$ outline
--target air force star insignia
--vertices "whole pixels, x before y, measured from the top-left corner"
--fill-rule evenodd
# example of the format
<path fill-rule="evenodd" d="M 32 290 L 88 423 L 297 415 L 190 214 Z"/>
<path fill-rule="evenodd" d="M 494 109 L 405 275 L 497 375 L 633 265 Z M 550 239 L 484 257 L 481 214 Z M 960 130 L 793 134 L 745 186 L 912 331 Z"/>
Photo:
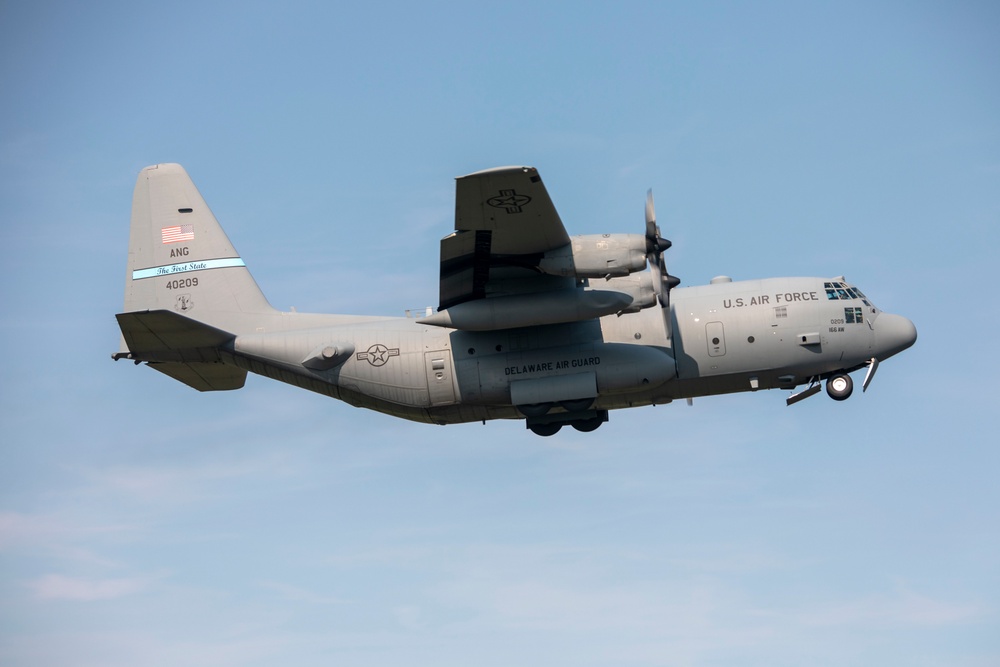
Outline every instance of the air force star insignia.
<path fill-rule="evenodd" d="M 522 207 L 526 205 L 531 201 L 531 197 L 521 194 L 517 194 L 515 190 L 511 189 L 501 190 L 499 195 L 491 198 L 487 200 L 487 204 L 495 208 L 504 208 L 508 214 L 522 212 Z"/>
<path fill-rule="evenodd" d="M 390 357 L 399 356 L 400 352 L 399 348 L 388 348 L 382 344 L 374 344 L 368 348 L 367 352 L 358 352 L 356 355 L 357 360 L 367 360 L 373 366 L 380 366 L 385 365 Z"/>

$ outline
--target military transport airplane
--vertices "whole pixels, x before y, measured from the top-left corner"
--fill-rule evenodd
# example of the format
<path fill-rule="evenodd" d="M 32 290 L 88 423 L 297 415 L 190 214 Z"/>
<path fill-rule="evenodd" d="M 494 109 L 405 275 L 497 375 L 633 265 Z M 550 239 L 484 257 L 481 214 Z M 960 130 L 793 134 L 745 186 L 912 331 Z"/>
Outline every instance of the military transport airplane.
<path fill-rule="evenodd" d="M 722 275 L 707 285 L 680 288 L 666 268 L 663 252 L 672 246 L 657 227 L 651 193 L 647 195 L 644 234 L 568 235 L 536 168 L 503 166 L 457 178 L 455 231 L 441 241 L 439 307 L 418 318 L 313 314 L 278 311 L 271 306 L 184 169 L 173 163 L 143 168 L 134 191 L 124 311 L 116 316 L 123 335 L 121 349 L 112 358 L 141 362 L 200 391 L 239 389 L 249 371 L 403 419 L 438 424 L 521 418 L 536 435 L 552 435 L 565 425 L 590 432 L 608 420 L 609 411 L 710 395 L 777 388 L 806 387 L 786 399 L 789 405 L 820 392 L 823 380 L 832 399 L 845 400 L 854 390 L 850 373 L 867 367 L 862 388 L 867 389 L 880 362 L 913 345 L 918 334 L 910 319 L 880 311 L 868 297 L 842 277 L 734 281 Z"/>

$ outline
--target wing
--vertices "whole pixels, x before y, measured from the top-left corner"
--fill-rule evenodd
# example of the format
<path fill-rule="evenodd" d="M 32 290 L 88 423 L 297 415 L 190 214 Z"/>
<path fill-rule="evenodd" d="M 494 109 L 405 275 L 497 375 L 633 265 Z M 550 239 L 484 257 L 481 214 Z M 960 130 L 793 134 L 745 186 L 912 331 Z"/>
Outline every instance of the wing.
<path fill-rule="evenodd" d="M 457 179 L 455 232 L 441 240 L 440 297 L 438 313 L 422 319 L 421 323 L 467 330 L 491 330 L 583 320 L 621 311 L 633 299 L 618 292 L 584 290 L 575 276 L 546 273 L 539 268 L 543 257 L 554 252 L 572 256 L 571 241 L 536 169 L 531 167 L 503 167 L 473 173 Z"/>
<path fill-rule="evenodd" d="M 573 279 L 543 275 L 536 268 L 543 254 L 547 251 L 566 246 L 570 240 L 537 170 L 530 167 L 503 167 L 474 173 L 457 179 L 455 232 L 441 240 L 440 310 L 471 300 L 504 295 L 572 287 Z"/>

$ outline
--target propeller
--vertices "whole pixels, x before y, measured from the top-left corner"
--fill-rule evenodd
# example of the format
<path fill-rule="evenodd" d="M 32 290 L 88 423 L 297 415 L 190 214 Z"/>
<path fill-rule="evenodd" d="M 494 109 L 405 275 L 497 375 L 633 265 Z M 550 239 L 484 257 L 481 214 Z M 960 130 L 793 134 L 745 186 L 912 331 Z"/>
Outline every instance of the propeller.
<path fill-rule="evenodd" d="M 647 192 L 645 209 L 646 239 L 646 257 L 652 274 L 654 291 L 656 295 L 663 314 L 665 329 L 668 341 L 672 339 L 672 332 L 670 312 L 670 290 L 680 284 L 680 279 L 668 273 L 663 255 L 663 252 L 672 246 L 671 242 L 661 236 L 659 227 L 656 223 L 655 210 L 652 189 Z"/>

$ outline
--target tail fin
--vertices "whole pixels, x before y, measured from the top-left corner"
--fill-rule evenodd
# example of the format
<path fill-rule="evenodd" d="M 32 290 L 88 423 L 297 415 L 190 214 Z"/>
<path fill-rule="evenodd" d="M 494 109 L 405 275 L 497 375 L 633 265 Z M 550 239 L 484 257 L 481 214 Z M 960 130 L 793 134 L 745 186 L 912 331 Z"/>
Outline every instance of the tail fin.
<path fill-rule="evenodd" d="M 153 310 L 169 310 L 224 330 L 233 331 L 246 326 L 246 314 L 274 312 L 185 170 L 179 164 L 160 164 L 144 168 L 138 178 L 133 198 L 128 265 L 125 292 L 125 312 Z"/>
<path fill-rule="evenodd" d="M 144 168 L 137 179 L 133 200 L 124 311 L 117 316 L 122 333 L 120 351 L 112 358 L 148 362 L 150 366 L 201 391 L 236 389 L 243 386 L 247 371 L 227 364 L 220 352 L 238 334 L 253 329 L 265 314 L 275 313 L 184 169 L 178 164 L 162 164 Z"/>

